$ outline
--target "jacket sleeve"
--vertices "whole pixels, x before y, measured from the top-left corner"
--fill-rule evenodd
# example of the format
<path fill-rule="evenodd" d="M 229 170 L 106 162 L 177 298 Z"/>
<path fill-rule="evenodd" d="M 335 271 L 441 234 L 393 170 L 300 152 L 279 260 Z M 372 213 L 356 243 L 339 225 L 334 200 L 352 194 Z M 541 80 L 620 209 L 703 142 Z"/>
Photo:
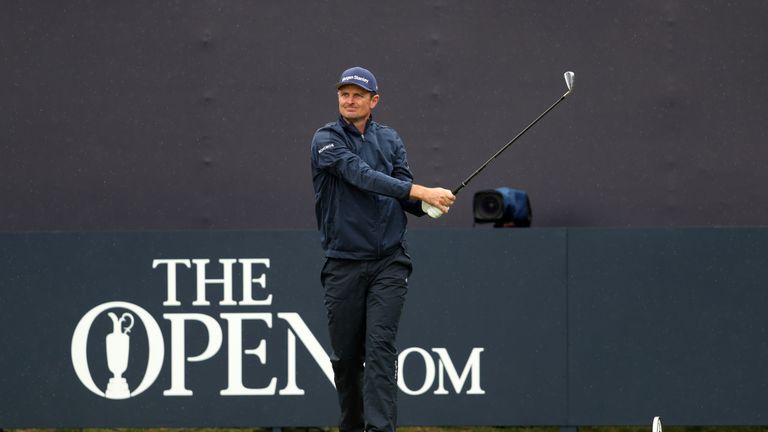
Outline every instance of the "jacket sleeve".
<path fill-rule="evenodd" d="M 395 138 L 396 152 L 396 156 L 393 165 L 393 171 L 392 176 L 395 178 L 413 183 L 413 177 L 407 159 L 407 153 L 404 145 L 398 134 Z M 420 217 L 426 214 L 422 209 L 420 200 L 414 200 L 406 198 L 399 200 L 404 211 Z"/>
<path fill-rule="evenodd" d="M 312 154 L 313 162 L 318 169 L 326 171 L 342 179 L 360 189 L 371 192 L 392 197 L 401 200 L 409 198 L 412 181 L 393 177 L 373 169 L 357 155 L 348 148 L 344 140 L 331 130 L 321 129 L 315 134 L 312 144 Z"/>
<path fill-rule="evenodd" d="M 421 200 L 416 200 L 409 199 L 407 200 L 400 200 L 401 206 L 403 209 L 405 211 L 419 217 L 424 216 L 426 213 L 422 210 L 421 205 Z"/>

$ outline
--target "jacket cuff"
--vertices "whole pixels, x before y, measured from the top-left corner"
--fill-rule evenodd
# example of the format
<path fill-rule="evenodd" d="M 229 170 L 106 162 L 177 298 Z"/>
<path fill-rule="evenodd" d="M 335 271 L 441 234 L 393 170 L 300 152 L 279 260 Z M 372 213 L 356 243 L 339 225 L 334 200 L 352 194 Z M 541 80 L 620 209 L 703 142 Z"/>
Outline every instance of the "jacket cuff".
<path fill-rule="evenodd" d="M 402 181 L 404 189 L 403 194 L 398 198 L 403 201 L 411 199 L 410 198 L 410 192 L 412 188 L 412 182 L 404 181 Z"/>

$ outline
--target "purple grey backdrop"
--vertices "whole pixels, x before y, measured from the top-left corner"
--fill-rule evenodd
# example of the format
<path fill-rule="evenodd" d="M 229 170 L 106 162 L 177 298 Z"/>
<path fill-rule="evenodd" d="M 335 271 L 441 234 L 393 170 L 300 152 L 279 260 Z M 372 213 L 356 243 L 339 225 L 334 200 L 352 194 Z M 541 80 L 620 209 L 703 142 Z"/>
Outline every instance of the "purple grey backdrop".
<path fill-rule="evenodd" d="M 768 46 L 768 2 L 656 1 L 647 2 L 579 1 L 436 1 L 402 2 L 345 1 L 151 1 L 1 2 L 0 7 L 0 151 L 0 230 L 269 229 L 315 229 L 307 146 L 314 130 L 337 115 L 333 84 L 344 67 L 362 64 L 377 73 L 383 98 L 374 116 L 402 133 L 418 183 L 452 188 L 564 92 L 563 71 L 576 71 L 577 91 L 464 190 L 450 215 L 437 221 L 413 220 L 411 227 L 471 227 L 471 196 L 477 190 L 507 185 L 531 193 L 535 226 L 664 226 L 761 225 L 768 219 L 766 121 Z"/>

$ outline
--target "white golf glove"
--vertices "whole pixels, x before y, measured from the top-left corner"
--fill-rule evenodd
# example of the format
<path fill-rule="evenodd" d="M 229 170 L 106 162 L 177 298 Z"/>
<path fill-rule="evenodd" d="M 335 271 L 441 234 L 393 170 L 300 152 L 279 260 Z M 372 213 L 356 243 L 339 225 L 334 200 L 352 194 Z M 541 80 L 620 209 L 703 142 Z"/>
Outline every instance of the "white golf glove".
<path fill-rule="evenodd" d="M 421 205 L 422 210 L 426 213 L 432 218 L 436 219 L 440 217 L 444 214 L 441 210 L 436 207 L 431 205 L 424 201 L 423 202 L 422 200 Z"/>

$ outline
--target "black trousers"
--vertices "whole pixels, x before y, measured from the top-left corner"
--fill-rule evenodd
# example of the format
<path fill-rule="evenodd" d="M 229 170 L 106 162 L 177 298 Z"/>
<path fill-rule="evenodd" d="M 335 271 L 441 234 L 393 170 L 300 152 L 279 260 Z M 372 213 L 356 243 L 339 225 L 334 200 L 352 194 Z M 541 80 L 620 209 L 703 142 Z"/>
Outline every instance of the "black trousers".
<path fill-rule="evenodd" d="M 402 248 L 382 259 L 368 261 L 348 260 L 328 258 L 321 273 L 321 280 L 324 287 L 330 337 L 333 350 L 331 357 L 341 412 L 339 426 L 340 432 L 381 431 L 395 431 L 397 420 L 397 351 L 395 347 L 396 336 L 407 290 L 407 279 L 413 270 L 410 258 Z"/>

